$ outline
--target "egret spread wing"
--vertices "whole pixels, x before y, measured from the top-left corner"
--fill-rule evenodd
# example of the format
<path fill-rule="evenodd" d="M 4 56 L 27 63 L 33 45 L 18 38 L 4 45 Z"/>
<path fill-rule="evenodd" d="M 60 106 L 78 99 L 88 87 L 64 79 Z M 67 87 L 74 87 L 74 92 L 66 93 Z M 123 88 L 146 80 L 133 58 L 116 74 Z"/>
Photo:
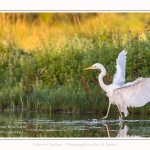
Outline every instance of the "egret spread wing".
<path fill-rule="evenodd" d="M 150 78 L 142 78 L 142 77 L 137 79 L 133 82 L 128 83 L 119 88 L 114 91 L 114 97 L 118 98 L 118 96 L 122 97 L 123 99 L 123 103 L 124 101 L 123 105 L 129 107 L 139 107 L 143 106 L 147 103 L 150 102 Z"/>
<path fill-rule="evenodd" d="M 114 74 L 113 83 L 114 84 L 118 84 L 116 85 L 122 86 L 124 84 L 125 80 L 125 71 L 126 61 L 126 57 L 127 51 L 124 50 L 119 53 L 121 54 L 119 54 L 117 59 L 116 60 L 116 73 Z"/>

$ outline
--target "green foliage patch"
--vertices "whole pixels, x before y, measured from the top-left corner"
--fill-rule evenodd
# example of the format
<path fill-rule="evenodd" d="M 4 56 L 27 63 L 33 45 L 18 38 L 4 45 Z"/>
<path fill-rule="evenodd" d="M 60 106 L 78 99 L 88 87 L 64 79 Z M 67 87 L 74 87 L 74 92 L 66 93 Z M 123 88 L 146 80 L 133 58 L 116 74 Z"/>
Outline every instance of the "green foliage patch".
<path fill-rule="evenodd" d="M 99 85 L 97 78 L 99 71 L 96 70 L 92 71 L 83 71 L 84 68 L 92 65 L 97 62 L 102 63 L 106 68 L 107 74 L 104 80 L 106 84 L 111 84 L 113 76 L 116 70 L 115 66 L 116 64 L 116 59 L 120 51 L 124 49 L 128 51 L 127 57 L 126 76 L 127 81 L 132 81 L 141 76 L 146 77 L 150 76 L 150 35 L 148 31 L 144 32 L 146 39 L 141 39 L 139 34 L 132 39 L 131 33 L 127 33 L 127 36 L 122 36 L 118 33 L 114 32 L 106 32 L 98 32 L 88 39 L 79 37 L 76 35 L 71 39 L 67 39 L 63 47 L 59 46 L 53 48 L 51 42 L 46 45 L 39 52 L 31 51 L 27 53 L 13 45 L 5 46 L 0 42 L 0 109 L 5 110 L 5 109 L 14 110 L 22 109 L 38 111 L 53 112 L 59 111 L 83 112 L 91 111 L 94 112 L 106 112 L 108 104 L 107 98 Z M 144 110 L 140 108 L 140 111 L 149 113 L 149 110 L 150 104 L 144 106 Z M 116 112 L 116 107 L 111 108 Z"/>

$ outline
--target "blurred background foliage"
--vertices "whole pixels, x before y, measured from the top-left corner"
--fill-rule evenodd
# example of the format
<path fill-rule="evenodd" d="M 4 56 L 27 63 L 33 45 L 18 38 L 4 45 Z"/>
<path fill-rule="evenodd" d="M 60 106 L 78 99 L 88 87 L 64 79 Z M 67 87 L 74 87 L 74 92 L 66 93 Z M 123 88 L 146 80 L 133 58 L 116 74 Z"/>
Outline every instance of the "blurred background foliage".
<path fill-rule="evenodd" d="M 76 34 L 80 37 L 87 38 L 92 38 L 98 33 L 106 32 L 110 34 L 116 32 L 120 34 L 124 37 L 127 36 L 128 32 L 132 32 L 132 36 L 139 34 L 144 37 L 144 33 L 147 22 L 149 18 L 149 13 L 0 13 L 0 40 L 3 44 L 8 45 L 12 45 L 16 46 L 25 51 L 34 50 L 38 50 L 46 45 L 51 42 L 54 47 L 58 45 L 63 46 L 65 42 L 66 38 L 72 39 Z M 107 38 L 105 35 L 102 39 Z"/>
<path fill-rule="evenodd" d="M 106 84 L 111 84 L 113 76 L 115 72 L 116 59 L 120 51 L 124 49 L 128 51 L 127 57 L 126 78 L 130 82 L 141 76 L 145 77 L 150 76 L 150 60 L 150 35 L 149 30 L 150 22 L 149 13 L 1 13 L 0 16 L 0 109 L 17 110 L 15 109 L 32 110 L 38 110 L 54 112 L 59 111 L 75 111 L 80 112 L 85 111 L 104 112 L 107 110 L 108 102 L 104 92 L 100 89 L 97 77 L 100 71 L 83 71 L 84 68 L 92 65 L 93 63 L 98 62 L 102 63 L 107 68 L 107 74 L 104 79 Z M 132 112 L 138 112 L 149 113 L 150 105 L 144 107 L 132 110 Z M 114 111 L 117 110 L 114 106 Z"/>

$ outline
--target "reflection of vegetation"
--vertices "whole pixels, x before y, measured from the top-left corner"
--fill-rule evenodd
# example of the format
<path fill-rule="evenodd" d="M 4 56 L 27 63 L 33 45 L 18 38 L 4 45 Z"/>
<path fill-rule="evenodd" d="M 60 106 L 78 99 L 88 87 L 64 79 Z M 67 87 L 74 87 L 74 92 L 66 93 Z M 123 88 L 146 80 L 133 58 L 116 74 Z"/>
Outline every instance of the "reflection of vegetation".
<path fill-rule="evenodd" d="M 121 126 L 125 128 L 124 129 L 119 127 L 119 123 L 118 120 L 109 120 L 105 121 L 99 120 L 96 122 L 92 122 L 93 118 L 99 118 L 99 114 L 56 114 L 37 112 L 29 111 L 31 112 L 26 111 L 4 112 L 1 111 L 0 116 L 0 137 L 105 137 L 107 138 L 108 136 L 113 137 L 119 136 L 119 134 L 130 135 L 134 135 L 132 137 L 136 135 L 138 135 L 142 137 L 148 137 L 150 136 L 149 127 L 150 123 L 147 115 L 147 118 L 142 118 L 146 116 L 143 116 L 141 114 L 139 119 L 139 115 L 134 115 L 134 116 L 133 120 L 125 120 Z M 126 126 L 123 125 L 127 125 L 130 129 L 124 127 Z M 104 126 L 104 122 L 108 123 Z"/>
<path fill-rule="evenodd" d="M 28 23 L 25 17 L 20 16 L 20 14 L 0 14 L 0 38 L 0 102 L 0 109 L 22 109 L 51 112 L 60 111 L 73 111 L 80 112 L 87 111 L 102 112 L 107 110 L 107 103 L 103 91 L 100 89 L 95 72 L 84 72 L 82 69 L 96 62 L 100 62 L 103 63 L 108 71 L 105 82 L 109 84 L 112 80 L 113 75 L 115 71 L 115 60 L 119 52 L 124 48 L 128 50 L 127 71 L 127 81 L 131 81 L 140 76 L 150 76 L 149 60 L 150 56 L 150 46 L 149 21 L 145 27 L 145 31 L 141 26 L 139 20 L 139 25 L 140 29 L 133 28 L 133 30 L 126 31 L 124 27 L 120 26 L 120 30 L 114 26 L 119 25 L 118 16 L 122 19 L 124 15 L 131 21 L 133 16 L 138 16 L 140 18 L 145 18 L 147 14 L 101 14 L 91 15 L 87 20 L 82 18 L 80 23 L 79 16 L 71 15 L 73 20 L 66 22 L 56 21 L 52 20 L 52 23 L 47 21 L 43 22 L 39 18 L 33 23 Z M 130 110 L 134 113 L 142 112 L 147 114 L 149 111 L 149 104 L 141 108 Z M 61 14 L 68 18 L 65 14 Z M 126 24 L 127 27 L 132 26 Z"/>
<path fill-rule="evenodd" d="M 75 121 L 79 116 L 80 115 L 72 115 L 66 114 L 68 115 L 63 115 L 59 114 L 52 116 L 49 114 L 45 113 L 25 112 L 27 111 L 23 112 L 13 112 L 15 113 L 9 112 L 1 112 L 0 119 L 1 117 L 0 126 L 0 137 L 95 137 L 104 136 L 104 135 L 103 131 L 102 134 L 100 128 L 90 129 L 91 125 L 85 124 L 81 122 Z M 85 115 L 83 118 L 85 119 Z"/>
<path fill-rule="evenodd" d="M 17 122 L 19 116 L 13 113 L 6 112 L 6 113 L 1 112 L 0 115 L 0 137 L 11 137 L 20 136 L 20 135 L 22 132 L 22 128 L 18 128 L 21 127 L 15 123 Z"/>

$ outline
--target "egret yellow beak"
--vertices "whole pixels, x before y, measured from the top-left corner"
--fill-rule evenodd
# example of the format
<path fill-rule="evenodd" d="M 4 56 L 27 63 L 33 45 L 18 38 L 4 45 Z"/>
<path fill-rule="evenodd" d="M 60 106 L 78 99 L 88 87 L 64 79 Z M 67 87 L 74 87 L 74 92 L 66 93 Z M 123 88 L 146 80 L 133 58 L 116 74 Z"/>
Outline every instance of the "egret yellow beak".
<path fill-rule="evenodd" d="M 83 69 L 86 70 L 93 69 L 93 67 L 91 65 L 90 67 Z"/>

